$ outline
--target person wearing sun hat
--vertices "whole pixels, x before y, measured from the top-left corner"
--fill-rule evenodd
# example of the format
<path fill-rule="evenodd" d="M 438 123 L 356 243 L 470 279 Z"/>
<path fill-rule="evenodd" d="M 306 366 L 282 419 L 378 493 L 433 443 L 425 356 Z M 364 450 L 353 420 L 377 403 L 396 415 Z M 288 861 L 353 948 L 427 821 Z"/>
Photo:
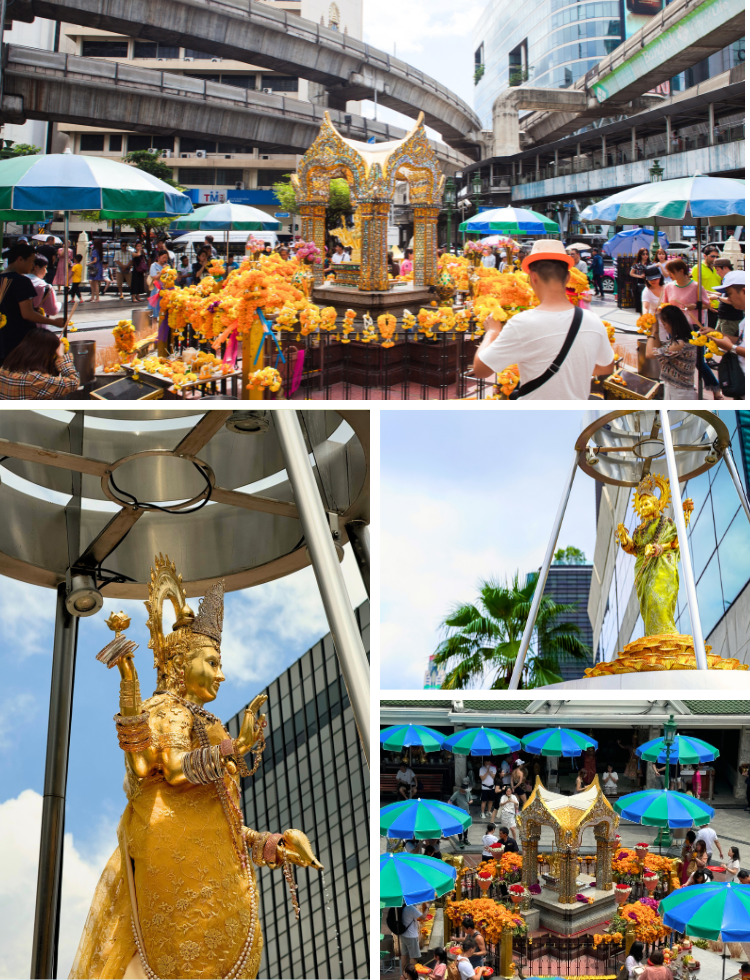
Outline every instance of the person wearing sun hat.
<path fill-rule="evenodd" d="M 532 287 L 540 302 L 537 307 L 514 315 L 504 326 L 490 317 L 484 323 L 485 335 L 474 357 L 474 374 L 480 378 L 487 378 L 513 364 L 518 364 L 520 382 L 517 398 L 537 400 L 585 400 L 589 397 L 592 376 L 610 374 L 614 369 L 613 352 L 603 323 L 594 313 L 571 306 L 565 288 L 573 260 L 560 241 L 542 239 L 535 242 L 530 254 L 523 259 L 522 271 L 528 273 Z"/>
<path fill-rule="evenodd" d="M 744 313 L 745 305 L 745 272 L 737 270 L 727 273 L 724 277 L 720 286 L 714 287 L 714 292 L 726 298 L 733 308 Z M 743 373 L 745 373 L 745 321 L 744 316 L 738 326 L 738 335 L 735 343 L 735 338 L 727 336 L 715 340 L 717 346 L 724 351 L 736 354 Z"/>

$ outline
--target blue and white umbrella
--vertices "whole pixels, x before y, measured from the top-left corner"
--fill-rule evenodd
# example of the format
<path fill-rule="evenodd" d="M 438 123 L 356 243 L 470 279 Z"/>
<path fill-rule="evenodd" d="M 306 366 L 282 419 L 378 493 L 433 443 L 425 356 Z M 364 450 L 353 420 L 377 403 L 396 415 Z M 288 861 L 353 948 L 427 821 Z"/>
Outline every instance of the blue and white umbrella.
<path fill-rule="evenodd" d="M 459 230 L 468 233 L 479 233 L 487 235 L 495 232 L 510 236 L 560 234 L 560 228 L 558 224 L 545 216 L 529 209 L 508 207 L 484 211 L 459 224 Z"/>
<path fill-rule="evenodd" d="M 636 255 L 641 248 L 646 248 L 650 252 L 653 241 L 653 232 L 640 228 L 618 233 L 606 242 L 602 249 L 604 253 L 613 258 L 622 255 Z M 659 245 L 666 249 L 669 244 L 665 233 L 659 232 Z"/>
<path fill-rule="evenodd" d="M 189 197 L 160 179 L 133 166 L 107 158 L 68 153 L 33 155 L 0 160 L 0 209 L 58 211 L 96 210 L 124 214 L 136 212 L 156 212 L 176 216 L 190 213 L 194 209 Z"/>
<path fill-rule="evenodd" d="M 629 224 L 668 225 L 691 224 L 702 221 L 714 226 L 745 224 L 745 180 L 696 174 L 691 177 L 651 182 L 619 192 L 585 208 L 580 215 L 580 221 L 604 224 Z"/>

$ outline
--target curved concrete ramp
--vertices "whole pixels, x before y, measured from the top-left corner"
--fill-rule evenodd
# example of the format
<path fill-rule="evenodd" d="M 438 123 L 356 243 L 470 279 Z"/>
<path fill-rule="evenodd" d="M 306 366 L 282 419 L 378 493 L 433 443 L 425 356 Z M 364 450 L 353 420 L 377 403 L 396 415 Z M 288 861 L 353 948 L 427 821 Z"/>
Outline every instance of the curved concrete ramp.
<path fill-rule="evenodd" d="M 326 109 L 305 101 L 243 89 L 182 75 L 144 69 L 132 65 L 56 53 L 15 45 L 7 45 L 8 61 L 5 70 L 5 95 L 22 98 L 24 117 L 127 129 L 138 132 L 190 136 L 201 135 L 228 142 L 244 142 L 271 152 L 305 152 L 317 136 Z M 342 113 L 329 109 L 333 122 L 343 133 L 363 142 L 373 136 L 379 141 L 404 138 L 405 131 L 352 114 L 349 128 Z M 466 166 L 469 161 L 463 154 L 440 142 L 431 142 L 447 172 Z"/>
<path fill-rule="evenodd" d="M 426 124 L 438 131 L 450 145 L 471 153 L 478 143 L 481 124 L 473 109 L 440 83 L 400 60 L 347 35 L 316 24 L 257 0 L 216 1 L 212 0 L 31 0 L 34 15 L 208 52 L 215 56 L 236 60 L 298 76 L 318 83 L 329 89 L 328 106 L 344 110 L 346 102 L 372 98 L 375 90 L 380 103 L 414 118 L 424 111 Z"/>

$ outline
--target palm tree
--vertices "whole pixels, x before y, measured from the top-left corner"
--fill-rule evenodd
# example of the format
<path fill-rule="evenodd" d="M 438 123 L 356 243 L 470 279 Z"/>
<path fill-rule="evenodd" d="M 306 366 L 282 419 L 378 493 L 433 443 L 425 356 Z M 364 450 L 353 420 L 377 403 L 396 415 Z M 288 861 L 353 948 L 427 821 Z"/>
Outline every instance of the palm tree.
<path fill-rule="evenodd" d="M 435 663 L 448 669 L 442 689 L 463 689 L 472 681 L 490 679 L 489 689 L 507 689 L 530 609 L 539 573 L 528 575 L 522 585 L 517 571 L 511 582 L 481 581 L 479 588 L 480 595 L 477 604 L 460 604 L 440 623 L 444 637 L 435 653 Z M 527 654 L 523 687 L 532 688 L 562 681 L 559 671 L 559 658 L 564 654 L 578 660 L 586 660 L 592 652 L 579 638 L 579 628 L 575 623 L 560 621 L 562 617 L 575 610 L 575 604 L 559 604 L 546 594 L 542 599 L 535 626 L 536 641 Z"/>

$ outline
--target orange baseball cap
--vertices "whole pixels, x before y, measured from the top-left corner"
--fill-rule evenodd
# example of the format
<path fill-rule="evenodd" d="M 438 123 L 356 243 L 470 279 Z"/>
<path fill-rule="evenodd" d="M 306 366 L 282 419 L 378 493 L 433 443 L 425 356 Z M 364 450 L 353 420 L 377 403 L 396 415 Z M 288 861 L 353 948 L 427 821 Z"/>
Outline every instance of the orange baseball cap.
<path fill-rule="evenodd" d="M 535 241 L 530 254 L 523 259 L 521 265 L 524 272 L 528 273 L 529 269 L 529 265 L 533 262 L 543 260 L 552 260 L 565 262 L 570 268 L 574 263 L 572 256 L 568 255 L 563 245 L 559 240 L 549 239 L 541 239 Z"/>

